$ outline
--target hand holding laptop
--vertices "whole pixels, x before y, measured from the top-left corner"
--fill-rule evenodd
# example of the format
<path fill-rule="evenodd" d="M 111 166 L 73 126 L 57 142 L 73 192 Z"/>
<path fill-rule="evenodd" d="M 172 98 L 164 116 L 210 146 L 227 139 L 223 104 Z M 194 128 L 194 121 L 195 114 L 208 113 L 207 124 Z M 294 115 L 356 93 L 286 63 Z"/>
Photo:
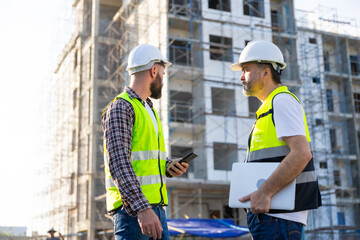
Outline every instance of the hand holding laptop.
<path fill-rule="evenodd" d="M 295 193 L 296 181 L 295 179 L 289 184 L 275 194 L 271 199 L 259 189 L 260 187 L 279 165 L 279 163 L 235 163 L 233 164 L 230 188 L 229 202 L 229 206 L 233 208 L 254 208 L 254 211 L 263 212 L 270 210 L 268 209 L 289 210 L 293 210 L 295 207 Z M 250 206 L 250 201 L 251 199 L 252 206 Z"/>
<path fill-rule="evenodd" d="M 265 213 L 269 212 L 270 208 L 271 201 L 271 197 L 267 195 L 260 189 L 259 189 L 245 196 L 238 199 L 240 202 L 244 202 L 250 201 L 250 208 L 253 213 Z"/>

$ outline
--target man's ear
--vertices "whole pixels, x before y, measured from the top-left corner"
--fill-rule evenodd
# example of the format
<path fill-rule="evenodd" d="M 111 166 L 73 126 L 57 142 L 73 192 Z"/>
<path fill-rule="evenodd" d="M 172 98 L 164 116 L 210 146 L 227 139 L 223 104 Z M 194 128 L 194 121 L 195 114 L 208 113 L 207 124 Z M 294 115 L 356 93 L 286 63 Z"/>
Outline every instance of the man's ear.
<path fill-rule="evenodd" d="M 264 78 L 271 78 L 271 72 L 270 68 L 266 67 L 268 68 L 265 68 L 263 74 Z"/>
<path fill-rule="evenodd" d="M 153 78 L 155 78 L 158 70 L 156 66 L 155 65 L 155 64 L 151 67 L 150 72 L 150 76 Z"/>

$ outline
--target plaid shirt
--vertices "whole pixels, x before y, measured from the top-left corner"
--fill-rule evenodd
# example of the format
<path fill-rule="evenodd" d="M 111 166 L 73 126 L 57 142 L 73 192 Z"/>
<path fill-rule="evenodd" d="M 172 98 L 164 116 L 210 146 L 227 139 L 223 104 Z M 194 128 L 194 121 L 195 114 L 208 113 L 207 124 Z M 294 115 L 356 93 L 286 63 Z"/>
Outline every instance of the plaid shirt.
<path fill-rule="evenodd" d="M 137 179 L 130 159 L 134 124 L 135 120 L 135 113 L 131 103 L 123 99 L 119 99 L 108 106 L 108 108 L 102 119 L 102 126 L 107 148 L 109 169 L 113 180 L 116 186 L 120 191 L 126 212 L 131 216 L 138 216 L 136 213 L 152 207 L 142 192 L 140 185 Z M 131 99 L 136 98 L 145 106 L 145 102 L 130 88 L 126 86 L 125 90 Z M 145 100 L 152 109 L 153 104 L 149 98 Z M 170 162 L 172 160 L 167 160 L 167 167 Z M 167 176 L 169 177 L 168 171 Z"/>

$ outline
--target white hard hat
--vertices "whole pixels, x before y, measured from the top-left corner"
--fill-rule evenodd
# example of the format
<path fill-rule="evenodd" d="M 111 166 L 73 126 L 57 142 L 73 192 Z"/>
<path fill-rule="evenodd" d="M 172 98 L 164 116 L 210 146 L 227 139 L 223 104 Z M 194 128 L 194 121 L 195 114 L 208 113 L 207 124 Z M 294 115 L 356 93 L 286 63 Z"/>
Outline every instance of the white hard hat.
<path fill-rule="evenodd" d="M 152 45 L 148 44 L 141 44 L 132 49 L 129 55 L 128 60 L 128 64 L 126 69 L 129 73 L 130 75 L 135 73 L 138 72 L 149 69 L 156 63 L 162 63 L 167 67 L 171 66 L 172 64 L 165 59 L 162 55 L 159 49 Z"/>
<path fill-rule="evenodd" d="M 249 62 L 271 63 L 276 71 L 280 73 L 280 69 L 282 70 L 286 67 L 286 63 L 284 61 L 283 55 L 278 47 L 274 43 L 267 41 L 261 40 L 259 41 L 252 41 L 248 43 L 241 53 L 239 58 L 239 62 L 235 63 L 230 66 L 231 70 L 236 71 L 241 71 L 241 64 Z"/>

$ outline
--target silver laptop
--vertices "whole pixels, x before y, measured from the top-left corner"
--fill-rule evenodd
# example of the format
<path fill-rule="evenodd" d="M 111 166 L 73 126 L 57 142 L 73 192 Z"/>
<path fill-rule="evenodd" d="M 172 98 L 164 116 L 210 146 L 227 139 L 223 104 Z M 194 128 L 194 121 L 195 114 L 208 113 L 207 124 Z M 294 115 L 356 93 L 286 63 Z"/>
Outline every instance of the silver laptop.
<path fill-rule="evenodd" d="M 244 202 L 240 202 L 238 199 L 251 193 L 257 190 L 265 181 L 269 176 L 273 173 L 280 163 L 234 163 L 232 167 L 231 183 L 230 187 L 229 206 L 233 208 L 250 208 L 250 201 Z M 295 192 L 296 180 L 294 180 L 284 188 L 275 194 L 271 200 L 270 209 L 285 210 L 293 210 L 295 206 Z"/>

